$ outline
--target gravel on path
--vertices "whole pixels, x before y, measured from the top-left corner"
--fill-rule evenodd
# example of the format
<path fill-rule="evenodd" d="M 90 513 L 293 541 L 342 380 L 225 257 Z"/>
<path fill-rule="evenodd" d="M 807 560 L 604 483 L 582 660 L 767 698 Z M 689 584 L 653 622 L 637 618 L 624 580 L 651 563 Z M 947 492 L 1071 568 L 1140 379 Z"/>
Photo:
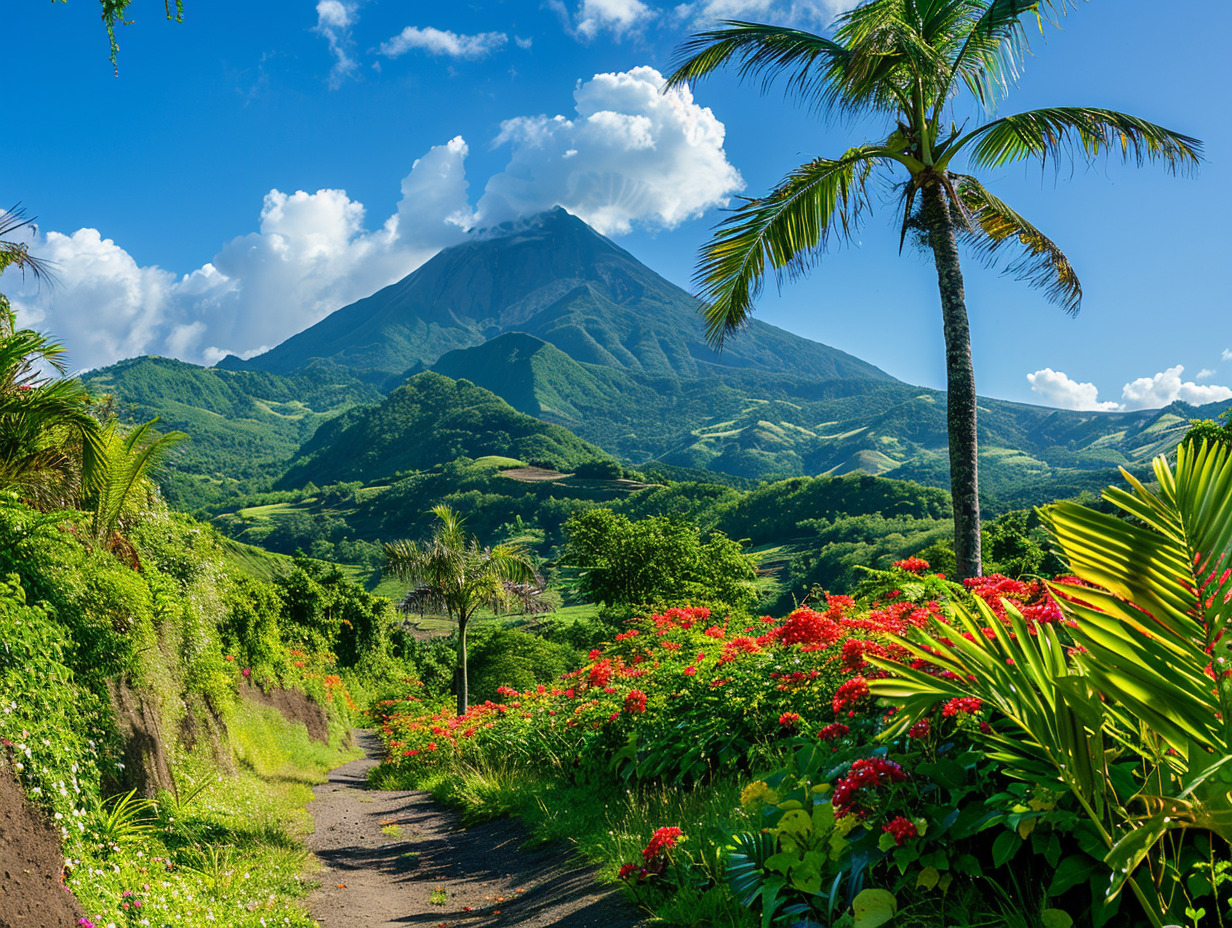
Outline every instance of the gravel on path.
<path fill-rule="evenodd" d="M 425 791 L 377 791 L 367 787 L 367 775 L 382 754 L 378 737 L 361 730 L 355 737 L 367 756 L 334 769 L 326 783 L 314 788 L 315 800 L 308 806 L 315 822 L 315 832 L 307 838 L 308 847 L 327 868 L 309 902 L 309 910 L 324 928 L 402 928 L 416 926 L 459 928 L 638 928 L 643 922 L 618 891 L 597 884 L 593 870 L 571 863 L 567 847 L 552 845 L 525 852 L 520 850 L 528 835 L 516 821 L 501 820 L 463 829 L 458 814 L 437 804 Z"/>

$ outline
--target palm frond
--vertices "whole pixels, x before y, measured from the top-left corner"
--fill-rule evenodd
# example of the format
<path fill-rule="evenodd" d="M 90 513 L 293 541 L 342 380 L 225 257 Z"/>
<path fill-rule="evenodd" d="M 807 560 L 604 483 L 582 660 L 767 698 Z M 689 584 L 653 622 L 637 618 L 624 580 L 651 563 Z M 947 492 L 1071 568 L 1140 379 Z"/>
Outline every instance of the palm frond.
<path fill-rule="evenodd" d="M 1050 12 L 1055 19 L 1066 14 L 1071 6 L 1077 7 L 1077 0 L 994 0 L 983 4 L 967 4 L 976 14 L 966 30 L 966 38 L 953 60 L 950 81 L 961 80 L 985 108 L 992 109 L 1000 98 L 1017 79 L 1021 60 L 1028 51 L 1026 21 L 1032 18 L 1042 26 L 1045 12 Z"/>
<path fill-rule="evenodd" d="M 1044 162 L 1066 158 L 1091 162 L 1100 156 L 1119 151 L 1124 160 L 1140 165 L 1147 162 L 1163 162 L 1174 174 L 1195 170 L 1202 159 L 1203 143 L 1199 140 L 1159 126 L 1138 117 L 1106 109 L 1090 107 L 1053 107 L 1019 113 L 993 121 L 973 131 L 953 146 L 952 153 L 975 141 L 970 157 L 973 164 L 982 167 L 996 167 L 1031 158 Z"/>
<path fill-rule="evenodd" d="M 760 81 L 762 92 L 768 91 L 776 81 L 783 80 L 788 94 L 814 102 L 819 96 L 828 106 L 841 103 L 841 73 L 850 56 L 849 51 L 836 41 L 801 30 L 741 21 L 725 21 L 721 28 L 694 35 L 679 48 L 675 68 L 666 80 L 666 90 L 704 79 L 719 69 L 735 64 L 739 79 Z"/>
<path fill-rule="evenodd" d="M 1080 309 L 1082 297 L 1081 284 L 1068 258 L 1055 243 L 1009 206 L 984 188 L 974 176 L 954 175 L 956 193 L 969 220 L 967 226 L 959 229 L 959 235 L 989 266 L 996 265 L 1004 249 L 1018 247 L 1021 253 L 1005 265 L 1003 273 L 1043 290 L 1047 299 L 1058 305 L 1068 314 L 1075 315 Z"/>
<path fill-rule="evenodd" d="M 719 347 L 727 335 L 746 324 L 768 268 L 779 274 L 801 274 L 814 252 L 825 250 L 833 233 L 847 241 L 856 231 L 861 214 L 869 205 L 867 182 L 883 151 L 868 147 L 852 149 L 838 160 L 818 159 L 796 169 L 764 199 L 748 199 L 717 227 L 713 238 L 702 248 L 696 280 L 705 306 L 707 337 Z"/>
<path fill-rule="evenodd" d="M 30 253 L 25 243 L 11 240 L 14 234 L 22 229 L 33 225 L 35 217 L 27 217 L 24 208 L 18 203 L 9 209 L 0 212 L 0 274 L 10 267 L 16 267 L 24 271 L 29 271 L 35 279 L 51 283 L 53 279 L 52 264 Z"/>

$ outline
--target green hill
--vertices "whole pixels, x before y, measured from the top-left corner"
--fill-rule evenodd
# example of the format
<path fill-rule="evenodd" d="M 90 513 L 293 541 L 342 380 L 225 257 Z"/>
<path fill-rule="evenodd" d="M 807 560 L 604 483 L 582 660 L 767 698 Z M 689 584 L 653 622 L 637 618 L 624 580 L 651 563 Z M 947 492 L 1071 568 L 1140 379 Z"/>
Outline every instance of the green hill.
<path fill-rule="evenodd" d="M 160 429 L 184 431 L 191 439 L 175 449 L 171 474 L 162 481 L 169 501 L 186 510 L 249 491 L 279 475 L 301 444 L 310 438 L 321 423 L 358 404 L 379 402 L 381 395 L 375 388 L 337 371 L 317 368 L 289 377 L 261 371 L 236 372 L 205 368 L 166 358 L 147 356 L 124 361 L 82 376 L 91 393 L 114 396 L 122 416 L 131 422 L 160 417 Z"/>
<path fill-rule="evenodd" d="M 504 457 L 568 471 L 586 463 L 612 460 L 609 455 L 562 428 L 521 413 L 493 393 L 466 380 L 455 380 L 433 372 L 415 375 L 376 406 L 353 409 L 323 425 L 301 449 L 277 484 L 284 489 L 301 487 L 310 482 L 320 485 L 358 480 L 369 484 L 404 472 L 422 471 L 461 458 Z"/>

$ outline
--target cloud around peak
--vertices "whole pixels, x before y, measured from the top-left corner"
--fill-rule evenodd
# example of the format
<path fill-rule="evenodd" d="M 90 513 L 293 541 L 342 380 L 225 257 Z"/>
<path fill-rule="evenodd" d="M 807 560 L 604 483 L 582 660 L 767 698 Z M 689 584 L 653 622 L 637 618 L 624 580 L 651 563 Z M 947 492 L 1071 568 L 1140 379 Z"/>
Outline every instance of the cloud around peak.
<path fill-rule="evenodd" d="M 653 67 L 638 67 L 624 73 L 599 74 L 574 90 L 575 115 L 517 117 L 503 122 L 495 144 L 511 147 L 508 167 L 490 179 L 478 204 L 478 214 L 486 224 L 498 223 L 561 205 L 606 234 L 628 233 L 636 220 L 670 228 L 727 202 L 745 183 L 724 152 L 725 128 L 712 111 L 695 103 L 688 89 L 662 94 L 663 76 Z"/>

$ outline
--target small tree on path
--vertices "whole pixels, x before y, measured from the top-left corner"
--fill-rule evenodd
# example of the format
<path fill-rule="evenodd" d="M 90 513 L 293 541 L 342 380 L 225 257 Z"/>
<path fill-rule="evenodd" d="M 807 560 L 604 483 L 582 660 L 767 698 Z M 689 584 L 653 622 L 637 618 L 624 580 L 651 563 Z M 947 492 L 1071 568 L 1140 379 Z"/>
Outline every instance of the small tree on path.
<path fill-rule="evenodd" d="M 527 553 L 519 546 L 506 544 L 484 547 L 464 529 L 464 519 L 448 506 L 438 505 L 431 510 L 439 522 L 427 542 L 400 541 L 384 546 L 387 569 L 395 576 L 416 585 L 408 593 L 402 604 L 404 610 L 440 609 L 458 624 L 458 682 L 457 705 L 458 716 L 465 714 L 469 707 L 468 692 L 466 631 L 469 621 L 482 606 L 497 610 L 517 597 L 513 586 L 535 579 L 535 571 Z"/>

